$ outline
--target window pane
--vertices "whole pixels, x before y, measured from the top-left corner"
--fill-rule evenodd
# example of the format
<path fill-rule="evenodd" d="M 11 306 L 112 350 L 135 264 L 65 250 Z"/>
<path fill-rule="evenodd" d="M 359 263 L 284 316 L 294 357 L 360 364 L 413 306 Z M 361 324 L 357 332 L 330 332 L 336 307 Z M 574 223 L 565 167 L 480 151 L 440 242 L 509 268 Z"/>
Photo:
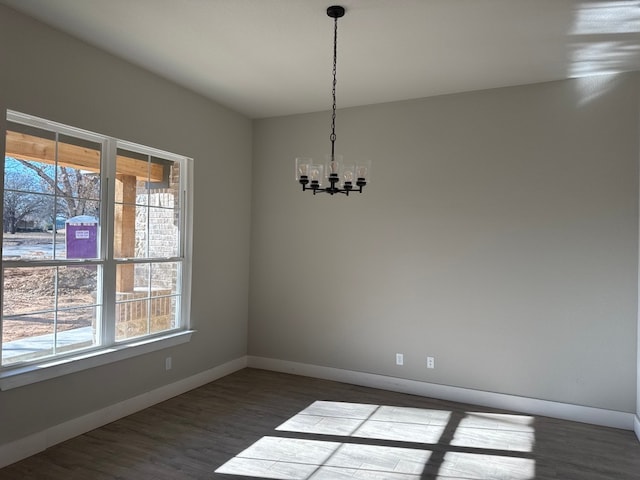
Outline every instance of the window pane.
<path fill-rule="evenodd" d="M 170 258 L 179 256 L 178 210 L 166 208 L 158 208 L 150 207 L 148 210 L 148 230 L 149 228 L 148 255 L 151 258 Z"/>
<path fill-rule="evenodd" d="M 80 259 L 94 259 L 99 258 L 100 254 L 99 245 L 100 232 L 98 216 L 84 215 L 79 215 L 66 220 L 64 230 L 58 231 L 57 235 L 64 238 L 65 249 L 64 254 L 56 252 L 57 258 Z"/>
<path fill-rule="evenodd" d="M 100 196 L 101 144 L 61 134 L 58 138 L 58 147 L 56 180 L 59 191 L 68 197 L 98 200 Z M 76 211 L 69 214 L 77 215 L 86 213 L 81 211 Z"/>
<path fill-rule="evenodd" d="M 119 176 L 132 176 L 143 181 L 148 181 L 149 177 L 149 167 L 150 159 L 148 155 L 133 151 L 120 148 L 117 149 L 116 168 L 116 174 Z"/>
<path fill-rule="evenodd" d="M 58 273 L 57 304 L 58 312 L 56 325 L 57 329 L 57 353 L 92 346 L 98 343 L 96 333 L 100 331 L 99 308 L 98 275 L 103 269 L 98 265 L 84 266 L 74 266 L 58 267 Z"/>
<path fill-rule="evenodd" d="M 116 291 L 122 293 L 132 292 L 135 291 L 139 293 L 142 292 L 144 297 L 149 297 L 149 264 L 136 264 L 128 263 L 126 264 L 118 264 L 116 270 Z"/>
<path fill-rule="evenodd" d="M 180 188 L 180 164 L 177 162 L 171 162 L 169 174 L 169 187 L 168 187 L 175 199 L 175 203 L 173 205 L 174 208 L 178 208 L 180 205 L 180 198 L 179 194 Z"/>
<path fill-rule="evenodd" d="M 134 287 L 136 291 L 141 292 L 145 292 L 146 296 L 149 296 L 150 286 L 150 282 L 149 278 L 151 265 L 145 263 L 143 264 L 136 264 L 134 270 Z"/>
<path fill-rule="evenodd" d="M 116 293 L 116 340 L 120 341 L 145 335 L 149 333 L 149 324 L 148 307 L 149 301 L 147 298 L 135 299 L 145 295 L 141 293 L 129 292 L 127 293 Z"/>
<path fill-rule="evenodd" d="M 54 351 L 54 334 L 55 312 L 43 312 L 13 317 L 3 317 L 2 346 L 2 366 L 20 362 L 30 361 L 41 357 L 53 355 Z"/>
<path fill-rule="evenodd" d="M 90 307 L 65 309 L 58 310 L 56 324 L 56 353 L 62 353 L 93 346 L 96 342 L 97 322 L 97 317 L 98 311 L 97 307 L 92 306 Z"/>
<path fill-rule="evenodd" d="M 180 264 L 176 262 L 167 263 L 141 264 L 122 264 L 118 265 L 116 274 L 118 289 L 116 296 L 116 340 L 120 341 L 138 336 L 165 331 L 180 326 L 177 317 L 178 307 L 178 300 L 175 295 L 178 287 L 178 275 Z"/>
<path fill-rule="evenodd" d="M 5 158 L 5 172 L 4 185 L 22 191 L 40 193 L 46 192 L 53 193 L 56 153 L 56 133 L 34 127 L 8 122 L 7 124 Z M 39 177 L 38 172 L 44 174 Z"/>
<path fill-rule="evenodd" d="M 46 311 L 53 311 L 55 307 L 55 295 L 56 267 L 20 267 L 18 268 L 5 268 L 3 272 L 3 316 L 21 315 Z M 7 326 L 3 324 L 3 331 Z"/>
<path fill-rule="evenodd" d="M 118 301 L 116 305 L 116 341 L 121 341 L 150 334 L 158 333 L 179 327 L 179 321 L 177 317 L 179 298 L 172 296 L 157 296 L 153 292 L 151 298 L 142 298 L 143 292 L 131 292 L 127 294 L 117 294 Z"/>
<path fill-rule="evenodd" d="M 36 260 L 44 260 L 53 258 L 60 255 L 64 256 L 64 236 L 57 235 L 54 226 L 55 212 L 53 202 L 53 197 L 47 195 L 29 194 L 21 194 L 5 190 L 4 203 L 5 229 L 3 235 L 3 260 L 19 260 L 23 259 Z M 13 216 L 14 208 L 17 204 L 24 214 L 26 208 L 33 208 L 28 215 Z"/>
<path fill-rule="evenodd" d="M 37 176 L 21 164 L 16 168 L 17 161 L 10 159 L 5 159 L 3 207 L 3 233 L 8 242 L 5 247 L 14 247 L 20 245 L 10 241 L 12 235 L 29 232 L 46 232 L 52 230 L 55 214 L 55 196 L 44 193 L 36 193 L 46 191 L 45 187 Z M 40 241 L 35 243 L 45 243 L 49 245 L 47 249 L 41 251 L 34 256 L 38 257 L 49 258 L 53 257 L 53 239 L 44 242 Z M 6 256 L 12 256 L 18 259 L 24 257 L 31 258 L 35 255 L 28 254 L 29 248 L 18 251 L 2 252 Z"/>
<path fill-rule="evenodd" d="M 136 251 L 144 247 L 145 243 L 140 243 L 143 241 L 136 234 L 135 230 L 137 214 L 135 205 L 130 205 L 116 204 L 114 208 L 114 235 L 113 239 L 114 245 L 114 257 L 122 259 L 135 258 Z"/>
<path fill-rule="evenodd" d="M 180 319 L 178 313 L 180 310 L 180 297 L 163 297 L 162 302 L 165 302 L 158 304 L 164 309 L 165 313 L 164 324 L 159 322 L 158 323 L 158 327 L 163 329 L 163 330 L 175 328 L 180 328 Z M 165 324 L 167 328 L 162 328 Z"/>
<path fill-rule="evenodd" d="M 100 196 L 100 172 L 87 171 L 67 166 L 58 166 L 55 171 L 57 186 L 57 194 L 75 199 L 94 200 L 98 200 Z M 84 204 L 81 202 L 75 211 L 70 209 L 69 215 L 87 214 L 92 212 L 83 212 Z M 70 208 L 76 207 L 70 201 L 68 207 Z"/>
<path fill-rule="evenodd" d="M 179 255 L 179 227 L 180 223 L 179 200 L 180 168 L 176 162 L 123 149 L 118 149 L 116 168 L 117 173 L 116 194 L 114 250 L 116 258 L 171 258 Z"/>
<path fill-rule="evenodd" d="M 88 266 L 73 266 L 59 267 L 58 274 L 58 292 L 57 305 L 59 309 L 80 306 L 89 306 L 98 304 L 98 291 L 97 284 L 99 267 L 94 265 Z"/>
<path fill-rule="evenodd" d="M 100 215 L 100 201 L 83 198 L 71 197 L 63 197 L 57 197 L 56 201 L 57 217 L 62 220 L 62 225 L 63 227 L 66 220 L 76 217 L 91 217 L 98 219 Z"/>
<path fill-rule="evenodd" d="M 116 340 L 122 340 L 149 334 L 149 310 L 148 306 L 149 292 L 149 264 L 133 264 L 117 264 L 116 275 Z"/>
<path fill-rule="evenodd" d="M 53 181 L 55 174 L 55 168 L 53 165 L 40 162 L 33 160 L 28 160 L 15 158 L 5 155 L 4 188 L 13 190 L 19 192 L 47 193 L 54 194 Z M 40 172 L 43 176 L 38 176 Z"/>
<path fill-rule="evenodd" d="M 181 264 L 178 262 L 169 262 L 165 263 L 153 263 L 151 266 L 151 292 L 162 292 L 159 294 L 164 295 L 177 294 L 179 291 L 179 286 L 180 270 Z"/>

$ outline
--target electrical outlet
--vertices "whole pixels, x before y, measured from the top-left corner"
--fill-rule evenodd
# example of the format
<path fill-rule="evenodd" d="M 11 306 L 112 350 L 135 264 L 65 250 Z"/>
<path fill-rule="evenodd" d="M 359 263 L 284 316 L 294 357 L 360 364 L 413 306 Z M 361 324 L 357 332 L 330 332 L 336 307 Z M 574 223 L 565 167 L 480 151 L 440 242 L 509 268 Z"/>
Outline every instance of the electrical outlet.
<path fill-rule="evenodd" d="M 172 366 L 172 357 L 166 357 L 165 360 L 165 369 L 166 371 L 171 370 Z"/>
<path fill-rule="evenodd" d="M 402 366 L 404 362 L 403 355 L 402 353 L 397 353 L 396 356 L 396 365 Z"/>
<path fill-rule="evenodd" d="M 427 368 L 431 369 L 435 368 L 435 361 L 434 357 L 427 357 Z"/>

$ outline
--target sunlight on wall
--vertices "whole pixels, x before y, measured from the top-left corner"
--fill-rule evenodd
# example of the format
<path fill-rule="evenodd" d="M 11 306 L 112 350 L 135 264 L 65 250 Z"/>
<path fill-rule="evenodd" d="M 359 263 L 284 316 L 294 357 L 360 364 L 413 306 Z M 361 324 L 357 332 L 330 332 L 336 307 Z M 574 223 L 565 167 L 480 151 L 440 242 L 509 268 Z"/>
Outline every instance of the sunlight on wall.
<path fill-rule="evenodd" d="M 640 47 L 637 36 L 640 31 L 640 7 L 637 0 L 585 2 L 576 10 L 574 24 L 569 34 L 575 38 L 571 61 L 571 69 L 569 73 L 571 77 L 579 77 L 588 75 L 610 73 L 619 73 L 629 69 L 628 65 L 640 64 Z"/>
<path fill-rule="evenodd" d="M 581 44 L 577 44 L 578 48 L 574 52 L 572 62 L 572 66 L 571 77 L 580 77 L 597 74 L 604 74 L 619 73 L 623 71 L 622 66 L 626 64 L 628 58 L 638 54 L 639 50 L 638 45 L 631 45 L 621 41 L 601 41 L 603 42 L 591 43 L 585 42 Z"/>
<path fill-rule="evenodd" d="M 343 478 L 393 480 L 418 480 L 426 473 L 437 475 L 438 479 L 454 478 L 527 480 L 535 478 L 535 462 L 531 455 L 535 441 L 533 418 L 528 416 L 474 412 L 454 415 L 451 411 L 340 402 L 317 401 L 282 424 L 275 430 L 289 436 L 265 436 L 217 469 L 215 473 L 287 480 L 322 480 Z M 340 441 L 335 437 L 350 437 L 349 442 Z M 314 439 L 319 435 L 327 436 L 326 441 Z"/>
<path fill-rule="evenodd" d="M 622 0 L 616 1 L 586 2 L 579 6 L 571 35 L 581 35 L 611 33 L 632 33 L 640 31 L 640 6 L 637 0 Z"/>

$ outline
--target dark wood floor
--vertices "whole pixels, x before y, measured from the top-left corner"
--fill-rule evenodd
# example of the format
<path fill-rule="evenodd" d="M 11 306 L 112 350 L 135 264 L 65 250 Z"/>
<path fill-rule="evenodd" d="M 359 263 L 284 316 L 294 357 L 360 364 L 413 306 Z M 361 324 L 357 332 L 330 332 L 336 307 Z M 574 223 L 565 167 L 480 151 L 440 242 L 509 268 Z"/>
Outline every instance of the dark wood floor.
<path fill-rule="evenodd" d="M 245 476 L 247 467 L 268 470 L 271 478 L 412 480 L 417 479 L 504 479 L 623 480 L 640 478 L 640 444 L 632 432 L 540 417 L 536 417 L 321 380 L 252 369 L 246 369 L 53 447 L 39 454 L 0 470 L 0 480 L 99 480 L 103 479 L 136 480 L 193 479 L 236 480 L 267 476 Z M 370 412 L 360 419 L 358 411 Z M 297 467 L 311 471 L 304 475 Z M 222 471 L 235 473 L 215 473 L 223 465 Z M 326 450 L 322 458 L 314 456 Z"/>

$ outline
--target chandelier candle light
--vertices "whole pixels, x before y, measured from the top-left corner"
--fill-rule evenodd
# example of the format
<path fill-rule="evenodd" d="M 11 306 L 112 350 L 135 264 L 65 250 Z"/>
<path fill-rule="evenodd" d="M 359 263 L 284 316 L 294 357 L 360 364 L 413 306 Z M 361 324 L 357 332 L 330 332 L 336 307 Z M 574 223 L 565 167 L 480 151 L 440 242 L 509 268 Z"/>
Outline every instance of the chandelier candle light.
<path fill-rule="evenodd" d="M 333 78 L 332 89 L 332 96 L 333 100 L 331 130 L 330 138 L 331 144 L 331 153 L 326 156 L 326 165 L 315 163 L 311 157 L 299 157 L 295 158 L 296 179 L 302 186 L 303 191 L 311 190 L 314 195 L 319 192 L 324 192 L 331 195 L 342 193 L 348 196 L 350 192 L 362 192 L 363 188 L 370 180 L 370 174 L 371 164 L 369 160 L 350 164 L 344 164 L 341 155 L 335 155 L 335 142 L 336 138 L 335 129 L 336 107 L 337 24 L 338 18 L 345 15 L 345 9 L 341 6 L 332 6 L 327 8 L 327 15 L 334 20 Z"/>

